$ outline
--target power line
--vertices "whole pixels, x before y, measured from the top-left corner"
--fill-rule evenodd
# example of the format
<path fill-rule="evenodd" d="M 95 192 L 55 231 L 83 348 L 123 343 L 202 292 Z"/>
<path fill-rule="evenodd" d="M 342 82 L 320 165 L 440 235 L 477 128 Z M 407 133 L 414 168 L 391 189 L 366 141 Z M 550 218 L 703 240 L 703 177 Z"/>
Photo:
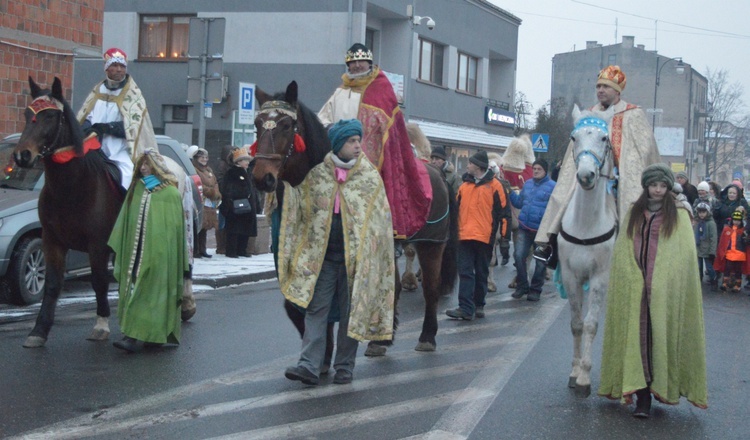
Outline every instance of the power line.
<path fill-rule="evenodd" d="M 677 23 L 639 15 L 594 4 L 588 3 L 578 0 L 571 0 L 572 2 L 596 8 L 610 11 L 652 21 L 656 21 L 672 25 L 691 29 L 698 30 L 735 37 L 750 39 L 750 35 L 746 35 L 727 32 L 693 26 Z"/>

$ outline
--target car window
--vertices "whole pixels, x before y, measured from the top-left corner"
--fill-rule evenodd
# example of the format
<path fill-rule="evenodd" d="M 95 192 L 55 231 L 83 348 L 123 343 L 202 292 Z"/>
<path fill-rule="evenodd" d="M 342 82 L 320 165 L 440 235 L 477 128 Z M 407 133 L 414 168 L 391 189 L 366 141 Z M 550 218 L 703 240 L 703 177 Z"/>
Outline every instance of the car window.
<path fill-rule="evenodd" d="M 0 144 L 0 166 L 3 166 L 0 170 L 0 187 L 25 190 L 33 190 L 42 175 L 44 170 L 42 161 L 38 160 L 33 168 L 22 168 L 17 165 L 13 159 L 12 154 L 16 144 L 15 142 L 4 142 Z"/>
<path fill-rule="evenodd" d="M 188 175 L 192 175 L 197 174 L 191 162 L 187 158 L 185 154 L 181 155 L 177 153 L 171 145 L 162 143 L 158 143 L 158 148 L 160 153 L 164 156 L 168 157 L 173 160 L 177 163 L 181 165 Z"/>

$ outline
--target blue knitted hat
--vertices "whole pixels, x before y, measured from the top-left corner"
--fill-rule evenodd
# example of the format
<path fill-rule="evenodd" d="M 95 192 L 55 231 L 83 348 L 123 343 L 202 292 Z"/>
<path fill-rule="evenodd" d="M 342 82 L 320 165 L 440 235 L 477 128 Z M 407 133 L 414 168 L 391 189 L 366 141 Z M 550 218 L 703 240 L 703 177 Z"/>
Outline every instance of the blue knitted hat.
<path fill-rule="evenodd" d="M 340 151 L 344 144 L 351 136 L 355 136 L 357 135 L 361 137 L 363 133 L 362 126 L 359 120 L 355 119 L 347 119 L 345 120 L 340 120 L 330 127 L 328 133 L 332 148 L 333 153 L 336 154 Z"/>

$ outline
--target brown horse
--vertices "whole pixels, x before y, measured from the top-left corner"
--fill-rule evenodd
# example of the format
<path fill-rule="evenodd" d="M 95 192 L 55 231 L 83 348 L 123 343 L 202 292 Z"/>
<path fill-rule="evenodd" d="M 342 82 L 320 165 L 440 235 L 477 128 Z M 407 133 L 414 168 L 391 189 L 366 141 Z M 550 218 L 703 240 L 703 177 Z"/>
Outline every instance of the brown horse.
<path fill-rule="evenodd" d="M 266 111 L 259 114 L 255 122 L 258 137 L 253 178 L 257 188 L 268 193 L 275 192 L 280 207 L 283 195 L 279 180 L 284 180 L 295 186 L 303 180 L 308 171 L 321 162 L 331 148 L 326 132 L 315 114 L 298 102 L 298 86 L 294 81 L 288 85 L 286 92 L 272 96 L 256 89 L 256 97 L 261 104 L 270 103 L 269 107 L 274 107 L 272 101 L 282 101 L 278 107 L 282 109 L 295 109 L 294 117 L 287 111 Z M 423 273 L 423 291 L 426 303 L 423 326 L 416 351 L 434 351 L 436 347 L 437 319 L 437 307 L 440 296 L 446 291 L 452 291 L 456 278 L 457 213 L 454 200 L 439 170 L 426 164 L 433 189 L 433 199 L 427 225 L 414 236 L 415 243 Z M 371 342 L 366 355 L 385 355 L 385 346 L 393 343 L 389 341 L 380 343 Z M 304 153 L 295 148 L 295 134 L 302 138 L 306 146 Z M 272 224 L 278 225 L 280 213 L 278 208 L 272 215 Z M 402 289 L 396 272 L 396 302 Z M 305 329 L 289 314 L 300 332 Z"/>
<path fill-rule="evenodd" d="M 122 200 L 119 183 L 112 180 L 107 175 L 104 155 L 97 150 L 84 155 L 82 131 L 73 111 L 64 98 L 60 80 L 55 77 L 51 91 L 42 89 L 29 77 L 29 81 L 33 102 L 25 111 L 26 125 L 14 152 L 15 160 L 20 167 L 30 167 L 38 160 L 43 160 L 45 169 L 45 183 L 39 195 L 39 215 L 42 226 L 42 245 L 47 269 L 42 304 L 34 327 L 24 343 L 24 347 L 40 347 L 44 345 L 54 321 L 54 313 L 63 283 L 66 255 L 69 249 L 88 252 L 91 268 L 92 285 L 96 294 L 97 308 L 97 321 L 89 340 L 107 340 L 109 335 L 108 318 L 111 314 L 107 296 L 109 280 L 108 267 L 111 251 L 106 243 L 117 217 Z M 59 164 L 63 155 L 72 153 L 70 160 Z"/>

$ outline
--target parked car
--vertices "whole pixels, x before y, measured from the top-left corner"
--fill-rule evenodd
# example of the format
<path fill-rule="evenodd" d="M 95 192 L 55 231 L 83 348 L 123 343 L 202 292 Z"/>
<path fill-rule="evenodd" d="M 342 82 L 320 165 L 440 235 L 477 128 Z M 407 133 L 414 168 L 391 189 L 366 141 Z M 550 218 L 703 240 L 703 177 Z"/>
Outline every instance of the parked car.
<path fill-rule="evenodd" d="M 16 166 L 11 153 L 20 139 L 20 134 L 14 134 L 0 140 L 0 232 L 0 297 L 21 304 L 30 304 L 40 301 L 43 297 L 46 268 L 42 246 L 41 234 L 42 230 L 38 215 L 38 195 L 44 183 L 44 170 L 41 160 L 32 168 L 23 168 Z M 198 208 L 194 213 L 194 223 L 200 228 L 202 221 L 202 187 L 200 178 L 186 153 L 183 144 L 167 136 L 157 135 L 158 148 L 161 154 L 172 159 L 182 166 L 192 181 L 194 202 Z M 90 271 L 87 253 L 71 251 L 67 254 L 65 279 L 88 275 Z"/>

